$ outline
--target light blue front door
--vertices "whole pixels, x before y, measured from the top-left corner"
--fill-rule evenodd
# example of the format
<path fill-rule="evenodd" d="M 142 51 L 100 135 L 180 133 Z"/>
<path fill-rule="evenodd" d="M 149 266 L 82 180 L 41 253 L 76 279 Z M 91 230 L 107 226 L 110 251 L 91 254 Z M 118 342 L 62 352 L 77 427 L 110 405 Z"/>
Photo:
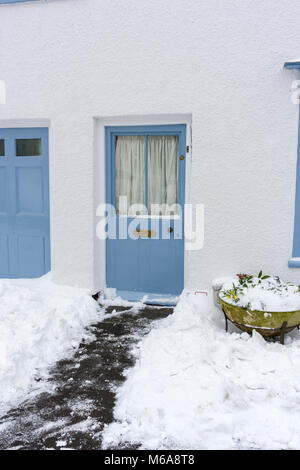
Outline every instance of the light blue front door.
<path fill-rule="evenodd" d="M 0 278 L 25 278 L 38 277 L 50 271 L 49 201 L 49 172 L 48 149 L 48 128 L 1 128 L 0 133 Z"/>
<path fill-rule="evenodd" d="M 113 228 L 115 221 L 116 235 L 112 229 L 106 245 L 106 278 L 108 287 L 116 288 L 123 297 L 133 300 L 132 293 L 136 293 L 136 299 L 145 294 L 164 295 L 177 295 L 182 292 L 184 285 L 184 218 L 186 129 L 186 125 L 170 125 L 164 126 L 106 127 L 106 200 L 116 209 L 111 212 L 110 222 Z M 118 197 L 127 195 L 128 203 L 143 203 L 147 211 L 133 215 L 129 208 L 124 208 Z M 164 207 L 160 210 L 156 209 L 156 203 L 173 206 L 174 202 L 179 208 L 169 214 Z"/>

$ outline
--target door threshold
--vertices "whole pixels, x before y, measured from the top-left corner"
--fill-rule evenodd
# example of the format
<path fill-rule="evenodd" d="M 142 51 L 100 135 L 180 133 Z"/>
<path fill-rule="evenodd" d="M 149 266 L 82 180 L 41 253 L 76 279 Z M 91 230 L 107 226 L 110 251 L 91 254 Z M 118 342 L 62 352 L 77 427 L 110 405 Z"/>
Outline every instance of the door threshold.
<path fill-rule="evenodd" d="M 168 306 L 172 307 L 177 305 L 179 297 L 171 294 L 164 294 L 150 293 L 133 291 L 117 290 L 116 295 L 129 302 L 141 302 L 147 305 Z"/>

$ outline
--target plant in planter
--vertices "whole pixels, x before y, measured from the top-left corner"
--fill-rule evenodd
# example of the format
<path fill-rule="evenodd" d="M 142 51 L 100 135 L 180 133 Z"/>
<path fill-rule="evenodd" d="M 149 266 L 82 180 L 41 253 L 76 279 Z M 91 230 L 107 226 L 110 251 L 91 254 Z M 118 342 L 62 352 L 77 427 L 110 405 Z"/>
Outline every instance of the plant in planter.
<path fill-rule="evenodd" d="M 260 332 L 263 336 L 268 337 L 276 336 L 286 332 L 290 331 L 300 324 L 300 286 L 288 282 L 284 282 L 277 276 L 263 275 L 261 270 L 257 276 L 245 274 L 239 274 L 229 283 L 224 284 L 219 294 L 219 300 L 226 318 L 230 320 L 234 323 L 241 329 L 250 333 L 255 329 Z"/>

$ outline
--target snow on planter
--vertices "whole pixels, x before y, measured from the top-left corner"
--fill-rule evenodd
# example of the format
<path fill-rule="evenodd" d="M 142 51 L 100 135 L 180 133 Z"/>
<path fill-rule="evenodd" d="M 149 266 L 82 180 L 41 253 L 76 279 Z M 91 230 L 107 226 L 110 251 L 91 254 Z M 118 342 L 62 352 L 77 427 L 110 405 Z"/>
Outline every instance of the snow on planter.
<path fill-rule="evenodd" d="M 260 272 L 257 277 L 246 274 L 240 274 L 236 277 L 224 283 L 220 292 L 220 298 L 227 303 L 252 310 L 259 310 L 269 312 L 284 312 L 300 310 L 300 287 L 291 283 L 282 281 L 279 277 L 275 277 L 264 275 Z"/>
<path fill-rule="evenodd" d="M 49 367 L 59 360 L 73 354 L 82 339 L 89 340 L 93 338 L 92 333 L 85 328 L 101 316 L 96 303 L 86 290 L 57 285 L 52 282 L 48 275 L 40 279 L 32 280 L 0 280 L 0 377 L 0 414 L 6 411 L 8 407 L 23 399 L 26 392 L 35 388 L 39 388 L 43 383 L 35 381 L 46 374 Z"/>

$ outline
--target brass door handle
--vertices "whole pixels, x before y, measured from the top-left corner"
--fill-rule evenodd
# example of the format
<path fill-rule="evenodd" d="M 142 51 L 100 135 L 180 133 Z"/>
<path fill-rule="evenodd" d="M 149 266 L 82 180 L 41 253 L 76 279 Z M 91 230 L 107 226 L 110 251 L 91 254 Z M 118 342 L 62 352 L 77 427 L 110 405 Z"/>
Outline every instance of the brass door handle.
<path fill-rule="evenodd" d="M 138 228 L 136 228 L 134 234 L 135 236 L 145 238 L 154 238 L 156 236 L 156 232 L 153 230 L 146 230 Z"/>
<path fill-rule="evenodd" d="M 175 230 L 171 227 L 169 227 L 168 230 L 169 233 L 171 233 Z"/>

